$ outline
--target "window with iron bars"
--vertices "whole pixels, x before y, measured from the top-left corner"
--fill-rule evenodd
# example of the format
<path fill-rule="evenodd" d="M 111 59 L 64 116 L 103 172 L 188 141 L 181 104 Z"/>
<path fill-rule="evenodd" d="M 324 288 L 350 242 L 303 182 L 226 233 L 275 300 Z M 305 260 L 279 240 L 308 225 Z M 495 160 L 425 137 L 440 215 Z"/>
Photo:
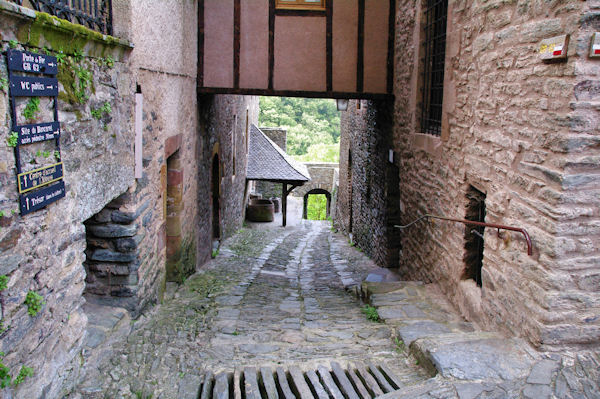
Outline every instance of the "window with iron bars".
<path fill-rule="evenodd" d="M 446 42 L 446 33 L 448 0 L 424 0 L 425 4 L 424 17 L 424 39 L 422 42 L 422 48 L 424 52 L 424 56 L 422 60 L 423 71 L 422 80 L 422 87 L 421 128 L 422 132 L 439 136 L 441 133 L 445 54 Z"/>
<path fill-rule="evenodd" d="M 11 0 L 16 4 L 49 14 L 76 24 L 79 24 L 101 33 L 111 35 L 113 34 L 112 17 L 112 0 Z"/>

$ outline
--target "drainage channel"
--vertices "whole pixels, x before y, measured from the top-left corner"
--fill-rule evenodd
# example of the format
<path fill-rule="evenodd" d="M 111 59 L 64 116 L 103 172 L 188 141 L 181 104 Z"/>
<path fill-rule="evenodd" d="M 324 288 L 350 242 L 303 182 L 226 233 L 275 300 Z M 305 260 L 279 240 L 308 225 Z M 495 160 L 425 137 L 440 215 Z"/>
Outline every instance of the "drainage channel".
<path fill-rule="evenodd" d="M 269 367 L 246 367 L 242 369 L 237 369 L 232 373 L 223 372 L 215 375 L 210 371 L 205 375 L 198 394 L 198 399 L 372 399 L 379 396 L 399 389 L 405 385 L 384 363 L 372 364 L 355 363 L 346 369 L 342 368 L 338 362 L 331 362 L 331 369 L 321 365 L 315 369 L 303 371 L 298 366 L 291 366 L 287 370 L 282 367 L 278 367 L 274 370 Z"/>

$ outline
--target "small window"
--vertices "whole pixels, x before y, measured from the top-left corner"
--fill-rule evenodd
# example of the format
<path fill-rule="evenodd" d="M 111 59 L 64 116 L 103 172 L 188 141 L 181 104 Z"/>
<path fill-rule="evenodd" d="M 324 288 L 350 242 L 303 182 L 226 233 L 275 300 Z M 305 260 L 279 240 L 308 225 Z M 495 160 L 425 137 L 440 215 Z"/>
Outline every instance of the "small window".
<path fill-rule="evenodd" d="M 317 10 L 325 10 L 325 0 L 276 0 L 276 9 L 284 9 Z"/>
<path fill-rule="evenodd" d="M 424 36 L 422 42 L 422 47 L 424 55 L 422 62 L 423 69 L 422 82 L 421 127 L 422 132 L 439 136 L 441 132 L 443 90 L 446 40 L 446 29 L 448 0 L 425 0 L 424 21 Z"/>

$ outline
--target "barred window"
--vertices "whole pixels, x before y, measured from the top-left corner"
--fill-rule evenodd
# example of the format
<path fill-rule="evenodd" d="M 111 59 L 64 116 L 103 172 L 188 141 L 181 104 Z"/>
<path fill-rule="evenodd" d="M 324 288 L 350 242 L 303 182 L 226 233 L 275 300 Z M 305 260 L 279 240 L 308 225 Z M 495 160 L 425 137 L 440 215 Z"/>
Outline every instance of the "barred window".
<path fill-rule="evenodd" d="M 446 32 L 448 0 L 424 0 L 426 5 L 424 12 L 424 39 L 422 42 L 422 48 L 424 52 L 423 62 L 422 89 L 421 128 L 422 132 L 440 136 L 441 132 L 443 90 L 444 78 L 444 71 L 446 40 Z"/>
<path fill-rule="evenodd" d="M 325 10 L 325 0 L 276 0 L 276 8 L 280 9 L 313 10 Z"/>

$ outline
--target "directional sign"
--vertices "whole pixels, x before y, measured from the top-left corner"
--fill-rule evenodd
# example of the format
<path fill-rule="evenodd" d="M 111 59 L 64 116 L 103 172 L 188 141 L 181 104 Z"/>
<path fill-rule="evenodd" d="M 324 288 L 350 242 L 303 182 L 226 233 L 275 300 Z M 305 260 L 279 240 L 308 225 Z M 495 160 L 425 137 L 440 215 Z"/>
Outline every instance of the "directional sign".
<path fill-rule="evenodd" d="M 60 134 L 60 122 L 49 122 L 47 123 L 20 125 L 14 129 L 18 134 L 18 145 L 25 145 L 59 138 Z"/>
<path fill-rule="evenodd" d="M 15 76 L 11 76 L 10 81 L 10 92 L 12 96 L 58 96 L 58 80 L 55 78 L 35 77 Z"/>
<path fill-rule="evenodd" d="M 63 164 L 61 163 L 56 164 L 33 170 L 28 172 L 22 173 L 18 175 L 19 191 L 21 194 L 42 186 L 55 182 L 63 177 Z"/>
<path fill-rule="evenodd" d="M 8 55 L 8 67 L 10 70 L 34 73 L 42 73 L 52 75 L 56 75 L 58 72 L 58 65 L 56 57 L 33 53 L 14 50 L 9 50 Z"/>
<path fill-rule="evenodd" d="M 20 195 L 20 212 L 22 216 L 38 210 L 61 198 L 65 197 L 65 188 L 64 181 L 60 180 L 59 182 L 50 186 L 47 186 L 35 191 Z"/>

